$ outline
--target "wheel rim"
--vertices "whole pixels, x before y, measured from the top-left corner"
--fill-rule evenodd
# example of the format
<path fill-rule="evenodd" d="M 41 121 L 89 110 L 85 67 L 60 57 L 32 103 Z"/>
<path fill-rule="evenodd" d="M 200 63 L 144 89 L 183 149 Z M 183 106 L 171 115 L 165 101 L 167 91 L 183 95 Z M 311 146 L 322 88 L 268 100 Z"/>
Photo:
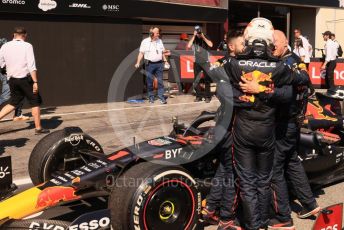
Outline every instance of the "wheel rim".
<path fill-rule="evenodd" d="M 59 150 L 55 153 L 62 152 L 65 154 L 55 154 L 53 155 L 48 159 L 44 169 L 44 176 L 43 180 L 45 181 L 50 180 L 53 174 L 61 175 L 65 173 L 66 172 L 73 170 L 82 166 L 83 165 L 88 164 L 91 160 L 92 162 L 92 157 L 88 156 L 85 155 L 79 152 L 77 148 L 69 145 L 64 145 L 59 147 Z"/>
<path fill-rule="evenodd" d="M 164 229 L 164 230 L 171 229 L 180 229 L 181 227 L 188 228 L 194 215 L 194 205 L 195 203 L 193 194 L 189 186 L 183 182 L 178 180 L 172 180 L 163 183 L 157 186 L 150 195 L 145 204 L 143 218 L 144 216 L 144 225 L 145 229 L 153 229 L 157 230 Z"/>

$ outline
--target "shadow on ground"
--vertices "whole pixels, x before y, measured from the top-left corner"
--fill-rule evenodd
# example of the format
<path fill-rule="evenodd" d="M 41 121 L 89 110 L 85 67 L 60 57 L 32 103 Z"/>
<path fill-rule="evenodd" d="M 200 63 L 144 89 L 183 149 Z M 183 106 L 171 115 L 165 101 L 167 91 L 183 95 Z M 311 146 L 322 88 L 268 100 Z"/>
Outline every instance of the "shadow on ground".
<path fill-rule="evenodd" d="M 25 146 L 27 142 L 30 139 L 26 138 L 17 138 L 19 139 L 9 140 L 0 140 L 0 154 L 1 156 L 4 152 L 5 154 L 5 149 L 9 147 L 15 147 L 19 148 Z"/>
<path fill-rule="evenodd" d="M 58 116 L 55 116 L 48 119 L 41 119 L 41 124 L 43 128 L 50 129 L 55 129 L 59 127 L 63 122 L 63 120 L 59 120 L 62 118 Z M 28 126 L 26 127 L 19 128 L 15 129 L 8 129 L 5 131 L 0 133 L 0 135 L 2 135 L 19 132 L 25 130 L 30 130 L 35 128 L 34 123 L 33 121 L 31 121 L 27 122 Z"/>

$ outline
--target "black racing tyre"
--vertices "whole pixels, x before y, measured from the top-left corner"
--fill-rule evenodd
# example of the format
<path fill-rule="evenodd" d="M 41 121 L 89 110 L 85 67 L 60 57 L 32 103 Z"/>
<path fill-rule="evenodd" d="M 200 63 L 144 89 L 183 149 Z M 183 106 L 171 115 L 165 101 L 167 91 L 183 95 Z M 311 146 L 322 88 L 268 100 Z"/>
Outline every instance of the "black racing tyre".
<path fill-rule="evenodd" d="M 96 151 L 103 154 L 103 150 L 98 142 L 87 134 L 83 133 L 81 129 L 77 127 L 64 128 L 66 129 L 53 132 L 41 139 L 34 148 L 30 156 L 29 163 L 29 174 L 34 185 L 38 185 L 50 179 L 54 173 L 62 174 L 65 172 L 70 171 L 88 163 L 94 159 L 94 158 L 79 152 L 83 150 L 89 150 Z"/>
<path fill-rule="evenodd" d="M 19 220 L 9 221 L 0 227 L 0 230 L 28 230 L 45 229 L 66 230 L 67 230 L 70 224 L 69 222 L 54 220 L 34 219 L 29 219 L 27 220 Z"/>
<path fill-rule="evenodd" d="M 177 166 L 165 166 L 144 162 L 132 167 L 116 180 L 109 198 L 109 207 L 111 211 L 111 220 L 113 228 L 117 230 L 132 230 L 136 229 L 151 230 L 184 230 L 195 229 L 198 223 L 201 207 L 201 193 L 197 191 L 197 186 L 195 181 L 189 173 L 181 167 Z"/>

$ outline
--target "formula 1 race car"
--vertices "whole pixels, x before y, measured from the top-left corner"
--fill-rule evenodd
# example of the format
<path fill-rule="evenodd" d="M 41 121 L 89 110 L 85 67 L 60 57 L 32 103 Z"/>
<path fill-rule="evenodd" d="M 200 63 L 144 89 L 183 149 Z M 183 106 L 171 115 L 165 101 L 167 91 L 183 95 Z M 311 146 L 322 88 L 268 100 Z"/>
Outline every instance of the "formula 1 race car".
<path fill-rule="evenodd" d="M 202 154 L 209 144 L 211 127 L 203 125 L 215 118 L 215 113 L 204 112 L 187 127 L 174 118 L 173 129 L 170 135 L 134 144 L 106 155 L 98 142 L 78 128 L 73 127 L 51 133 L 42 139 L 34 148 L 29 159 L 29 174 L 35 187 L 19 193 L 14 193 L 15 187 L 4 171 L 10 170 L 9 158 L 0 160 L 0 180 L 1 186 L 0 201 L 0 229 L 109 229 L 111 224 L 113 229 L 155 229 L 159 230 L 198 229 L 202 203 L 210 187 L 210 182 L 216 171 L 218 162 L 215 148 L 209 148 L 206 154 Z M 342 118 L 332 111 L 338 101 L 317 93 L 315 98 L 309 100 L 304 126 L 300 139 L 300 157 L 312 184 L 321 185 L 342 179 L 344 175 L 343 136 L 343 123 L 337 121 Z M 93 207 L 93 203 L 97 203 L 99 207 Z"/>

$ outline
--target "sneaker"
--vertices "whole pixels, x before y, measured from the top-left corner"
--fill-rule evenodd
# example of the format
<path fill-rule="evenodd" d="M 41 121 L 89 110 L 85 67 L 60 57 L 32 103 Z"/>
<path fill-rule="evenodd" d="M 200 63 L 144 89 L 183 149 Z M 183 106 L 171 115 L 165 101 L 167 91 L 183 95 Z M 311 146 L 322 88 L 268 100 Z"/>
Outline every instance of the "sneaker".
<path fill-rule="evenodd" d="M 26 121 L 30 119 L 30 117 L 22 115 L 18 116 L 13 117 L 13 121 Z"/>
<path fill-rule="evenodd" d="M 210 103 L 211 99 L 212 98 L 205 98 L 205 103 Z"/>
<path fill-rule="evenodd" d="M 317 214 L 321 211 L 321 209 L 319 206 L 315 208 L 316 209 L 311 210 L 304 208 L 301 210 L 302 211 L 298 213 L 298 218 L 303 219 L 304 219 Z"/>
<path fill-rule="evenodd" d="M 269 222 L 268 226 L 268 230 L 295 230 L 295 227 L 292 220 L 291 220 L 284 222 L 280 221 L 277 219 L 271 219 Z"/>
<path fill-rule="evenodd" d="M 219 217 L 216 215 L 216 211 L 215 210 L 211 210 L 207 205 L 205 208 L 203 208 L 201 212 L 203 220 L 204 220 L 204 222 L 210 225 L 218 225 L 219 221 Z"/>
<path fill-rule="evenodd" d="M 149 99 L 149 103 L 152 104 L 154 104 L 154 99 Z"/>
<path fill-rule="evenodd" d="M 194 102 L 198 102 L 202 101 L 202 98 L 200 97 L 196 97 L 194 101 Z"/>
<path fill-rule="evenodd" d="M 160 100 L 160 103 L 163 104 L 167 104 L 167 101 L 165 100 Z"/>
<path fill-rule="evenodd" d="M 35 135 L 45 134 L 50 133 L 50 130 L 42 128 L 40 129 L 35 129 Z"/>
<path fill-rule="evenodd" d="M 217 230 L 243 230 L 236 221 L 232 220 L 228 221 L 220 221 L 218 226 Z"/>

